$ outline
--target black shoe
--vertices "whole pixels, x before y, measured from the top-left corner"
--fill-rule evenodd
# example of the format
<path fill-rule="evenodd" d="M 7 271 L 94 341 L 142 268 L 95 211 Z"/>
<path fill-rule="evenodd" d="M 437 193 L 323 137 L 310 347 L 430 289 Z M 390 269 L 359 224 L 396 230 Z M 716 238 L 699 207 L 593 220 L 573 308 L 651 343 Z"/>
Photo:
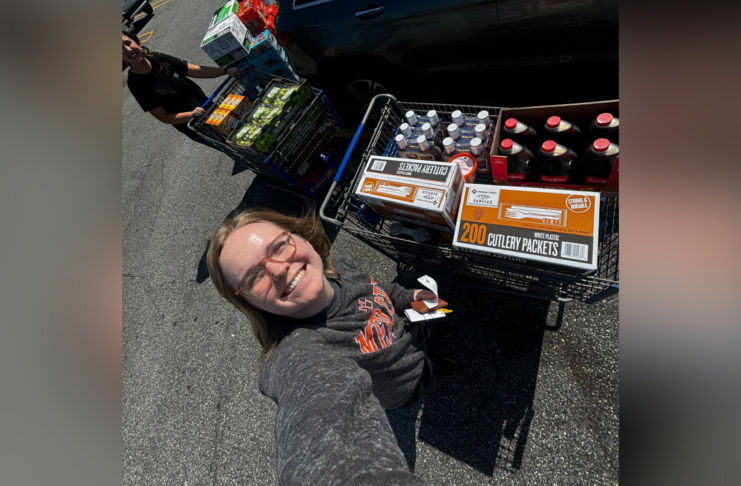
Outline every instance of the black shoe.
<path fill-rule="evenodd" d="M 450 358 L 440 357 L 438 356 L 434 357 L 430 356 L 431 361 L 433 374 L 435 376 L 451 377 L 458 374 L 459 367 L 457 363 Z"/>
<path fill-rule="evenodd" d="M 423 329 L 424 333 L 427 339 L 434 338 L 448 338 L 454 335 L 456 331 L 456 327 L 452 325 L 449 321 L 445 320 L 441 320 L 440 322 L 428 321 Z"/>

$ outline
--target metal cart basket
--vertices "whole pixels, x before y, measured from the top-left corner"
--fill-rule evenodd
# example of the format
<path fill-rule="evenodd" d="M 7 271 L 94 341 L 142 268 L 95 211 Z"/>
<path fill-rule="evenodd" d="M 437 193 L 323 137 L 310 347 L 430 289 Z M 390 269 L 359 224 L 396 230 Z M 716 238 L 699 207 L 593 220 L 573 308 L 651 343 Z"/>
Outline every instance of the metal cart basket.
<path fill-rule="evenodd" d="M 438 244 L 432 245 L 390 236 L 389 229 L 394 220 L 379 215 L 354 195 L 362 170 L 372 155 L 395 156 L 397 148 L 394 139 L 397 129 L 404 121 L 404 113 L 410 109 L 418 113 L 436 110 L 443 123 L 451 123 L 450 112 L 457 110 L 474 117 L 480 110 L 487 110 L 495 124 L 502 108 L 490 107 L 398 102 L 392 95 L 378 95 L 372 101 L 353 139 L 320 211 L 322 220 L 341 227 L 398 263 L 401 272 L 413 274 L 427 273 L 460 284 L 562 302 L 577 300 L 591 304 L 619 292 L 618 273 L 618 196 L 601 194 L 601 203 L 599 233 L 600 255 L 598 271 L 589 276 L 481 255 L 464 254 L 454 250 L 450 244 L 441 239 Z M 377 125 L 359 164 L 347 164 L 371 114 L 378 117 Z M 493 183 L 492 175 L 477 174 L 476 182 Z M 333 215 L 326 214 L 334 203 Z M 329 204 L 330 199 L 337 202 Z"/>
<path fill-rule="evenodd" d="M 188 128 L 197 135 L 207 139 L 211 146 L 227 154 L 244 165 L 254 173 L 266 176 L 273 186 L 283 191 L 290 192 L 313 201 L 310 195 L 303 191 L 300 184 L 292 177 L 288 176 L 288 171 L 296 173 L 296 168 L 307 167 L 316 160 L 322 150 L 338 130 L 344 126 L 325 94 L 320 90 L 311 88 L 315 97 L 307 109 L 293 122 L 293 126 L 301 126 L 305 129 L 298 133 L 292 127 L 288 133 L 269 154 L 261 154 L 253 149 L 236 145 L 230 142 L 228 137 L 206 123 L 209 117 L 230 94 L 243 96 L 249 94 L 253 96 L 261 91 L 273 80 L 296 84 L 295 80 L 264 74 L 242 66 L 239 77 L 226 79 L 207 100 L 202 106 L 206 113 L 188 122 Z M 321 127 L 317 130 L 306 129 Z M 291 153 L 286 152 L 290 147 Z M 308 120 L 309 115 L 314 117 Z"/>

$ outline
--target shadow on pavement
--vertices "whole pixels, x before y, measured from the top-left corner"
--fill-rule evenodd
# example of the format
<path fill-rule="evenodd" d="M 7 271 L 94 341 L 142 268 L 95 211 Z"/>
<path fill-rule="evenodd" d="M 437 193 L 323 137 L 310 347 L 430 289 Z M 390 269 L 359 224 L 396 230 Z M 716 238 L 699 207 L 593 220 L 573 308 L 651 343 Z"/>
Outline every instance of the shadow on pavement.
<path fill-rule="evenodd" d="M 467 289 L 438 280 L 440 295 L 450 302 L 449 320 L 458 327 L 457 333 L 449 339 L 433 340 L 428 343 L 430 350 L 452 357 L 460 366 L 459 375 L 449 378 L 433 378 L 432 385 L 422 404 L 405 410 L 389 410 L 387 415 L 412 472 L 416 463 L 415 426 L 419 419 L 419 439 L 487 475 L 492 475 L 496 467 L 515 473 L 521 467 L 533 414 L 533 404 L 543 339 L 550 302 L 486 291 Z M 408 288 L 420 288 L 414 278 L 399 278 L 396 282 Z M 424 408 L 418 420 L 419 407 Z"/>

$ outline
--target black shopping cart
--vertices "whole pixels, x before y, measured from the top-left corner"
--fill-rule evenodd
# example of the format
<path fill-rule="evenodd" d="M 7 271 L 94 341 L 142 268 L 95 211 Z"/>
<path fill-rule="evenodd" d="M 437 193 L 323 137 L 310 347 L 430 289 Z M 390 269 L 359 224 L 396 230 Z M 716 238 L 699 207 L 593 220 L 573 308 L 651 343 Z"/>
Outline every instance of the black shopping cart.
<path fill-rule="evenodd" d="M 354 195 L 362 170 L 372 155 L 393 157 L 397 150 L 394 137 L 399 126 L 405 122 L 404 113 L 411 109 L 418 113 L 436 110 L 443 122 L 451 123 L 450 114 L 457 109 L 474 118 L 479 111 L 487 110 L 495 124 L 502 108 L 491 107 L 398 102 L 392 95 L 378 95 L 372 101 L 352 141 L 320 210 L 321 219 L 342 228 L 397 262 L 401 272 L 411 274 L 429 274 L 458 284 L 529 296 L 559 302 L 577 300 L 592 304 L 619 292 L 618 271 L 619 242 L 618 237 L 618 196 L 601 194 L 600 224 L 599 229 L 600 257 L 598 270 L 589 276 L 577 275 L 565 271 L 499 259 L 483 255 L 463 254 L 454 250 L 450 244 L 442 239 L 436 244 L 421 243 L 389 235 L 395 220 L 381 216 Z M 349 164 L 352 152 L 372 112 L 379 118 L 368 146 L 359 163 Z M 492 175 L 477 174 L 476 182 L 493 183 Z M 330 199 L 337 202 L 329 205 Z"/>
<path fill-rule="evenodd" d="M 227 154 L 245 166 L 248 170 L 266 177 L 273 187 L 305 198 L 313 202 L 316 196 L 323 192 L 314 185 L 315 192 L 311 193 L 301 183 L 300 177 L 312 168 L 336 132 L 344 126 L 329 100 L 321 90 L 310 88 L 314 96 L 311 102 L 291 124 L 291 128 L 285 133 L 275 147 L 267 153 L 262 153 L 251 147 L 242 147 L 234 142 L 234 137 L 250 113 L 246 114 L 231 136 L 225 134 L 206 123 L 209 118 L 229 95 L 247 96 L 251 100 L 257 100 L 263 91 L 275 82 L 296 85 L 304 84 L 302 79 L 298 81 L 262 73 L 251 69 L 245 64 L 241 64 L 239 77 L 226 79 L 207 100 L 201 107 L 206 111 L 203 115 L 188 122 L 188 128 L 197 135 L 206 138 L 213 147 Z"/>

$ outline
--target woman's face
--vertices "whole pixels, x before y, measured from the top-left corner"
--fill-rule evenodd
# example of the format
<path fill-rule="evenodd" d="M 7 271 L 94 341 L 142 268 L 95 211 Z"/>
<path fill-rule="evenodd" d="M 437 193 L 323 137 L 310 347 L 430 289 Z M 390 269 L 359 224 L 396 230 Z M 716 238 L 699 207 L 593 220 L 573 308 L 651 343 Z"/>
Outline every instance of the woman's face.
<path fill-rule="evenodd" d="M 141 61 L 144 57 L 144 53 L 142 50 L 141 46 L 136 43 L 136 42 L 125 35 L 122 34 L 122 43 L 123 41 L 122 53 L 123 61 L 124 61 L 130 64 L 135 64 Z"/>
<path fill-rule="evenodd" d="M 291 234 L 296 248 L 295 255 L 287 262 L 279 263 L 268 261 L 263 265 L 272 277 L 271 286 L 260 296 L 242 296 L 248 303 L 257 308 L 274 314 L 297 318 L 309 317 L 319 312 L 326 306 L 331 295 L 331 288 L 323 273 L 324 267 L 320 256 L 308 242 L 299 236 Z M 267 255 L 267 250 L 271 243 L 285 231 L 272 223 L 259 222 L 247 225 L 233 232 L 227 237 L 219 258 L 219 263 L 229 288 L 238 289 L 245 274 L 259 264 Z M 297 279 L 298 283 L 291 289 Z"/>

